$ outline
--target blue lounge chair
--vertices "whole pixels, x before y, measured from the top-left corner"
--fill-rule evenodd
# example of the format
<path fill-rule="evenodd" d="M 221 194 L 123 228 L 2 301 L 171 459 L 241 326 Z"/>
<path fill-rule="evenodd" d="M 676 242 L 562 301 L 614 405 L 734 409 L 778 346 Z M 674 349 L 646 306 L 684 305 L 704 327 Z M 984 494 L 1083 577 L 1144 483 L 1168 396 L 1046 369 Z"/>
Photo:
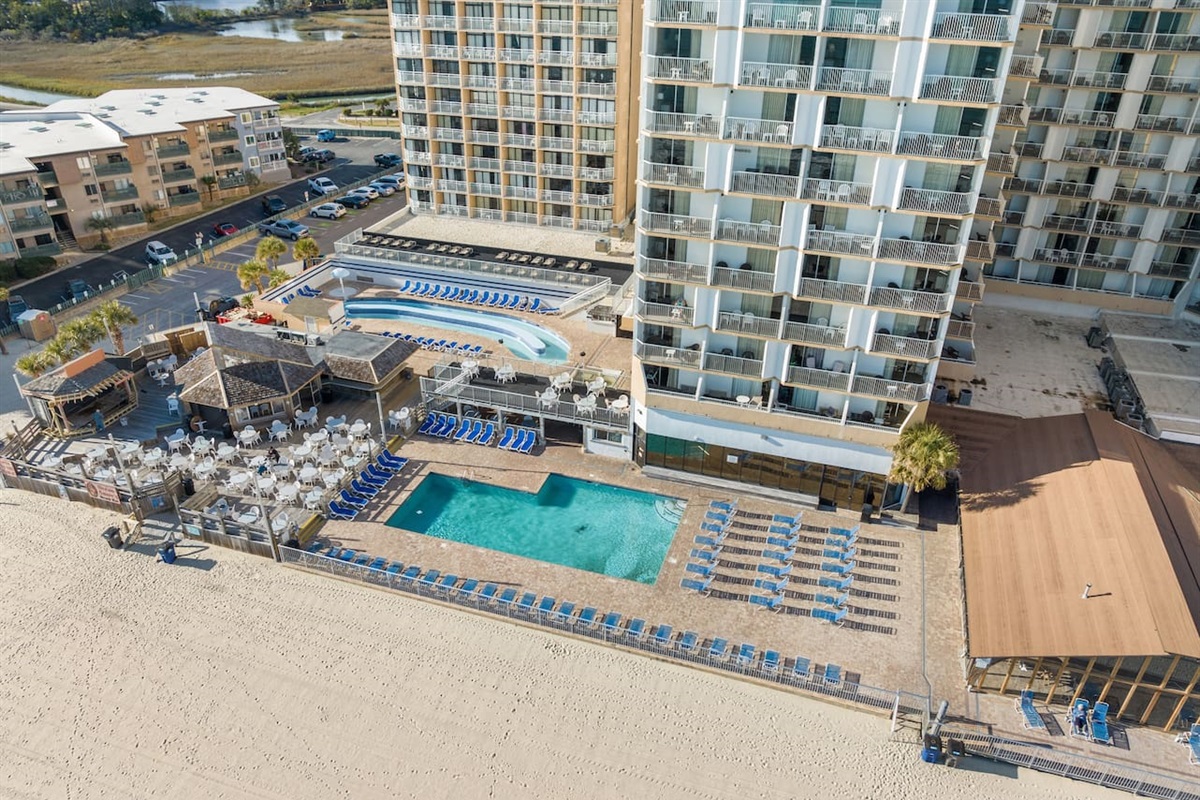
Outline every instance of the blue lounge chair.
<path fill-rule="evenodd" d="M 780 665 L 780 655 L 777 651 L 771 650 L 764 651 L 762 666 L 763 670 L 774 674 L 778 673 Z"/>
<path fill-rule="evenodd" d="M 514 295 L 512 299 L 508 303 L 505 307 L 506 309 L 513 310 L 517 309 L 519 306 L 523 304 L 524 300 L 520 295 Z"/>
<path fill-rule="evenodd" d="M 645 629 L 645 620 L 638 618 L 634 618 L 629 624 L 626 629 L 626 636 L 631 639 L 638 640 L 644 635 Z"/>
<path fill-rule="evenodd" d="M 763 564 L 757 565 L 757 571 L 771 575 L 777 578 L 783 578 L 791 574 L 793 568 L 791 564 L 782 567 L 778 566 Z"/>
<path fill-rule="evenodd" d="M 578 618 L 578 625 L 584 627 L 590 627 L 594 624 L 597 611 L 594 607 L 587 606 L 581 611 Z"/>
<path fill-rule="evenodd" d="M 670 645 L 672 637 L 672 626 L 664 624 L 659 624 L 653 632 L 652 639 L 655 644 L 661 647 L 666 647 Z"/>
<path fill-rule="evenodd" d="M 477 300 L 479 296 L 479 290 L 472 290 L 465 297 L 460 295 L 459 300 L 461 302 L 469 304 L 474 304 Z"/>
<path fill-rule="evenodd" d="M 699 528 L 703 531 L 723 536 L 727 533 L 727 526 L 708 523 L 702 523 Z"/>
<path fill-rule="evenodd" d="M 501 449 L 509 450 L 515 437 L 515 428 L 510 427 L 505 430 L 503 435 L 497 446 Z"/>
<path fill-rule="evenodd" d="M 694 564 L 690 563 L 686 565 L 685 570 L 692 573 L 698 574 L 706 578 L 711 577 L 716 569 L 716 564 Z"/>
<path fill-rule="evenodd" d="M 815 602 L 823 603 L 838 609 L 844 607 L 848 602 L 849 597 L 848 593 L 843 593 L 836 595 L 818 593 L 814 595 Z"/>
<path fill-rule="evenodd" d="M 762 551 L 762 557 L 777 560 L 781 562 L 785 562 L 791 560 L 795 554 L 794 550 L 779 551 L 766 549 Z"/>
<path fill-rule="evenodd" d="M 394 576 L 398 575 L 403 570 L 404 566 L 402 562 L 392 562 L 385 570 L 387 574 Z"/>
<path fill-rule="evenodd" d="M 372 559 L 372 558 L 369 554 L 363 553 L 354 558 L 351 563 L 357 566 L 367 566 Z"/>
<path fill-rule="evenodd" d="M 840 575 L 845 576 L 849 575 L 854 569 L 857 563 L 853 561 L 847 562 L 824 562 L 821 567 L 822 571 L 833 572 Z"/>
<path fill-rule="evenodd" d="M 486 446 L 490 445 L 495 440 L 496 428 L 495 423 L 488 421 L 484 426 L 481 434 L 475 440 L 475 444 Z"/>
<path fill-rule="evenodd" d="M 797 657 L 794 661 L 792 669 L 792 673 L 793 677 L 799 679 L 807 681 L 811 676 L 810 665 L 810 659 L 803 657 Z"/>
<path fill-rule="evenodd" d="M 418 433 L 423 434 L 431 434 L 438 424 L 438 415 L 430 412 L 423 421 L 421 425 L 418 429 Z"/>
<path fill-rule="evenodd" d="M 379 492 L 379 488 L 362 483 L 357 477 L 351 480 L 350 488 L 353 493 L 361 497 L 368 499 L 374 498 Z"/>
<path fill-rule="evenodd" d="M 718 561 L 721 553 L 721 547 L 714 550 L 710 550 L 694 549 L 690 550 L 689 557 L 691 558 L 714 563 Z"/>
<path fill-rule="evenodd" d="M 1098 702 L 1094 707 L 1091 721 L 1092 725 L 1091 736 L 1092 741 L 1107 744 L 1112 744 L 1112 737 L 1109 731 L 1107 718 L 1107 714 L 1109 707 L 1107 703 L 1103 702 Z"/>
<path fill-rule="evenodd" d="M 342 548 L 334 546 L 331 546 L 323 555 L 328 558 L 338 558 L 338 557 Z"/>
<path fill-rule="evenodd" d="M 777 536 L 768 536 L 767 543 L 773 546 L 782 548 L 786 550 L 795 548 L 799 541 L 799 535 L 789 538 L 785 538 Z"/>
<path fill-rule="evenodd" d="M 411 565 L 404 570 L 400 577 L 401 581 L 413 582 L 421 572 L 421 568 L 417 565 Z"/>
<path fill-rule="evenodd" d="M 829 535 L 838 537 L 845 540 L 857 535 L 859 530 L 859 526 L 856 526 L 852 529 L 847 529 L 832 527 L 828 530 Z"/>
<path fill-rule="evenodd" d="M 438 295 L 438 299 L 450 299 L 453 295 L 457 293 L 457 289 L 449 285 L 443 287 Z"/>
<path fill-rule="evenodd" d="M 854 547 L 857 543 L 858 537 L 855 533 L 851 538 L 847 539 L 833 536 L 827 536 L 824 541 L 825 546 L 838 547 L 844 549 L 848 549 Z"/>
<path fill-rule="evenodd" d="M 459 576 L 452 574 L 448 574 L 439 581 L 437 588 L 442 591 L 448 593 L 455 588 L 459 580 Z"/>
<path fill-rule="evenodd" d="M 742 643 L 738 649 L 737 658 L 738 664 L 742 666 L 748 666 L 754 659 L 756 651 L 756 647 L 748 643 Z"/>
<path fill-rule="evenodd" d="M 718 637 L 713 640 L 709 648 L 708 656 L 712 659 L 717 660 L 725 660 L 728 654 L 728 640 Z"/>
<path fill-rule="evenodd" d="M 1090 702 L 1083 698 L 1077 698 L 1074 703 L 1068 715 L 1069 731 L 1071 735 L 1090 739 L 1091 735 L 1090 712 Z"/>
<path fill-rule="evenodd" d="M 678 648 L 685 652 L 694 652 L 698 644 L 699 635 L 691 631 L 685 631 L 681 636 L 677 643 Z"/>
<path fill-rule="evenodd" d="M 472 354 L 477 354 L 483 352 L 483 345 L 474 345 L 470 347 L 469 352 Z"/>
<path fill-rule="evenodd" d="M 435 588 L 438 580 L 441 575 L 440 571 L 436 569 L 430 569 L 418 579 L 418 583 L 425 588 Z"/>
<path fill-rule="evenodd" d="M 467 579 L 458 589 L 459 593 L 474 597 L 478 586 L 478 580 L 474 579 Z"/>
<path fill-rule="evenodd" d="M 516 609 L 522 613 L 529 614 L 533 609 L 538 596 L 535 593 L 529 592 L 524 593 L 516 604 Z"/>
<path fill-rule="evenodd" d="M 509 299 L 508 293 L 502 294 L 497 293 L 489 304 L 490 307 L 495 307 L 503 305 L 507 303 Z"/>
<path fill-rule="evenodd" d="M 708 536 L 698 535 L 694 537 L 694 543 L 707 547 L 711 547 L 714 548 L 722 546 L 724 540 L 723 537 L 712 538 Z"/>
<path fill-rule="evenodd" d="M 1189 760 L 1192 765 L 1200 765 L 1200 723 L 1194 723 L 1191 727 L 1187 740 L 1189 748 Z"/>
<path fill-rule="evenodd" d="M 619 633 L 620 629 L 620 624 L 622 615 L 617 612 L 608 612 L 603 618 L 601 625 L 602 630 L 606 633 L 612 635 Z"/>
<path fill-rule="evenodd" d="M 331 500 L 327 507 L 330 518 L 338 520 L 349 521 L 354 519 L 357 513 L 357 509 L 350 508 Z"/>
<path fill-rule="evenodd" d="M 491 293 L 487 291 L 484 291 L 477 301 L 479 305 L 486 305 L 490 301 Z"/>
<path fill-rule="evenodd" d="M 444 352 L 453 352 L 457 350 L 458 346 L 458 341 L 452 341 L 447 344 L 443 345 L 440 349 Z"/>
<path fill-rule="evenodd" d="M 695 591 L 701 594 L 708 594 L 712 580 L 711 577 L 703 581 L 699 581 L 685 578 L 681 580 L 680 584 L 681 588 Z"/>
<path fill-rule="evenodd" d="M 318 540 L 315 540 L 305 549 L 307 553 L 316 553 L 327 546 Z"/>
<path fill-rule="evenodd" d="M 536 442 L 537 435 L 535 431 L 527 429 L 525 438 L 516 446 L 516 450 L 522 454 L 529 454 Z"/>
<path fill-rule="evenodd" d="M 359 497 L 354 496 L 347 489 L 342 489 L 339 494 L 339 498 L 342 503 L 360 510 L 367 506 L 367 501 Z"/>
<path fill-rule="evenodd" d="M 856 554 L 856 550 L 848 550 L 829 548 L 824 548 L 822 554 L 824 558 L 835 559 L 843 561 L 851 561 Z"/>
<path fill-rule="evenodd" d="M 533 300 L 525 310 L 529 312 L 540 312 L 543 307 L 543 304 L 541 298 L 534 298 Z"/>
<path fill-rule="evenodd" d="M 387 448 L 383 448 L 377 457 L 379 460 L 386 461 L 396 467 L 397 471 L 404 468 L 407 465 L 409 458 L 397 456 L 389 451 Z"/>
<path fill-rule="evenodd" d="M 365 485 L 378 491 L 384 488 L 392 476 L 387 473 L 372 469 L 373 465 L 368 465 L 359 474 L 356 479 Z"/>
<path fill-rule="evenodd" d="M 342 551 L 339 557 L 340 560 L 347 563 L 351 562 L 356 555 L 357 555 L 356 551 L 349 549 Z"/>
<path fill-rule="evenodd" d="M 794 517 L 789 517 L 785 515 L 778 514 L 774 514 L 772 518 L 772 523 L 779 523 L 790 526 L 798 526 L 802 515 L 798 514 Z"/>
<path fill-rule="evenodd" d="M 409 289 L 412 284 L 411 280 L 405 280 L 404 284 L 397 288 L 399 292 L 405 292 Z"/>
<path fill-rule="evenodd" d="M 539 313 L 543 315 L 557 314 L 559 312 L 559 308 L 555 307 L 550 307 L 548 306 L 541 309 Z"/>
<path fill-rule="evenodd" d="M 509 587 L 503 590 L 503 591 L 497 599 L 500 605 L 506 608 L 511 608 L 517 596 L 517 589 Z"/>
<path fill-rule="evenodd" d="M 768 529 L 768 533 L 790 537 L 795 535 L 799 532 L 796 528 L 776 525 L 771 525 Z"/>
<path fill-rule="evenodd" d="M 386 482 L 396 475 L 400 470 L 391 462 L 385 460 L 382 454 L 378 454 L 375 461 L 369 464 L 366 468 L 369 474 L 377 478 L 381 478 Z"/>
<path fill-rule="evenodd" d="M 836 610 L 821 608 L 814 608 L 811 612 L 811 616 L 834 625 L 840 625 L 844 620 L 848 614 L 848 609 L 844 608 Z"/>
<path fill-rule="evenodd" d="M 452 434 L 459 423 L 458 418 L 452 415 L 448 415 L 444 417 L 442 425 L 438 429 L 436 435 L 440 438 L 447 438 Z"/>
<path fill-rule="evenodd" d="M 469 443 L 474 443 L 479 439 L 482 434 L 484 425 L 482 420 L 476 419 L 473 424 L 471 430 L 465 437 L 465 441 Z"/>
<path fill-rule="evenodd" d="M 539 616 L 543 617 L 549 614 L 553 609 L 556 603 L 556 599 L 550 596 L 544 596 L 538 605 L 537 609 Z"/>
<path fill-rule="evenodd" d="M 564 601 L 554 613 L 554 620 L 562 624 L 566 625 L 574 623 L 573 616 L 575 608 L 575 603 L 570 601 Z"/>
<path fill-rule="evenodd" d="M 835 589 L 843 592 L 849 589 L 853 584 L 854 580 L 853 576 L 842 578 L 837 578 L 833 576 L 821 576 L 818 581 L 819 585 L 822 587 Z"/>
<path fill-rule="evenodd" d="M 776 611 L 782 607 L 783 599 L 783 595 L 777 595 L 770 597 L 766 597 L 758 595 L 749 595 L 749 602 L 753 605 L 758 606 L 767 610 Z"/>
<path fill-rule="evenodd" d="M 375 570 L 381 570 L 387 565 L 387 559 L 384 557 L 376 557 L 367 565 L 368 569 Z"/>
<path fill-rule="evenodd" d="M 430 345 L 430 349 L 436 350 L 440 350 L 446 345 L 447 341 L 446 339 L 440 339 Z"/>
<path fill-rule="evenodd" d="M 827 664 L 824 675 L 824 679 L 827 684 L 838 686 L 842 680 L 842 669 L 839 665 L 833 664 Z"/>
<path fill-rule="evenodd" d="M 482 601 L 491 602 L 494 598 L 498 590 L 498 586 L 493 583 L 487 583 L 480 593 L 479 598 Z"/>
<path fill-rule="evenodd" d="M 1045 729 L 1045 723 L 1041 716 L 1036 710 L 1033 703 L 1034 694 L 1032 690 L 1023 690 L 1016 704 L 1023 717 L 1023 727 L 1027 729 Z"/>
<path fill-rule="evenodd" d="M 710 507 L 728 512 L 732 512 L 736 510 L 736 501 L 732 503 L 728 502 L 716 501 L 710 501 Z"/>
<path fill-rule="evenodd" d="M 766 579 L 757 579 L 753 582 L 755 588 L 766 590 L 777 594 L 782 593 L 786 588 L 791 578 L 785 577 L 778 580 L 773 581 Z"/>

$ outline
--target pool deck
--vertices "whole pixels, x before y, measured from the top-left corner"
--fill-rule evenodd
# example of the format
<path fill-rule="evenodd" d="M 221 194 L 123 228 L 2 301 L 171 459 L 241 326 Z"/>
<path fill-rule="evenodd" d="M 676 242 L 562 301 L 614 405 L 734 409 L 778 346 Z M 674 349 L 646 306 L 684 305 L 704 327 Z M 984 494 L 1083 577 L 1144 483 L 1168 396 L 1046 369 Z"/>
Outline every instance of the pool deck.
<path fill-rule="evenodd" d="M 924 693 L 921 646 L 922 594 L 926 584 L 922 568 L 922 537 L 926 537 L 926 567 L 953 578 L 938 583 L 937 596 L 927 598 L 926 613 L 938 626 L 930 635 L 943 644 L 927 666 L 942 696 L 955 693 L 962 684 L 960 594 L 957 587 L 958 537 L 868 524 L 860 532 L 860 554 L 846 627 L 833 627 L 809 616 L 813 592 L 834 593 L 815 584 L 823 573 L 815 566 L 823 561 L 820 544 L 801 540 L 783 614 L 761 610 L 746 601 L 755 577 L 771 577 L 755 571 L 766 532 L 731 528 L 712 595 L 702 596 L 679 586 L 682 577 L 700 577 L 684 570 L 710 500 L 731 500 L 729 493 L 692 484 L 647 478 L 635 464 L 580 453 L 579 446 L 550 442 L 537 456 L 523 456 L 489 448 L 415 436 L 398 450 L 411 461 L 401 477 L 354 522 L 329 521 L 320 534 L 330 543 L 413 565 L 537 593 L 596 607 L 599 612 L 620 611 L 626 621 L 639 616 L 651 626 L 661 622 L 708 637 L 718 636 L 780 651 L 785 657 L 806 656 L 815 664 L 835 663 L 860 676 L 863 684 Z M 548 472 L 686 499 L 689 503 L 655 584 L 647 585 L 391 528 L 384 523 L 430 471 L 530 491 L 541 485 Z M 751 523 L 766 524 L 767 520 L 749 518 L 747 514 L 796 514 L 801 508 L 747 495 L 740 500 L 739 515 Z M 855 518 L 803 510 L 804 525 L 854 527 Z M 807 530 L 802 536 L 821 536 Z"/>

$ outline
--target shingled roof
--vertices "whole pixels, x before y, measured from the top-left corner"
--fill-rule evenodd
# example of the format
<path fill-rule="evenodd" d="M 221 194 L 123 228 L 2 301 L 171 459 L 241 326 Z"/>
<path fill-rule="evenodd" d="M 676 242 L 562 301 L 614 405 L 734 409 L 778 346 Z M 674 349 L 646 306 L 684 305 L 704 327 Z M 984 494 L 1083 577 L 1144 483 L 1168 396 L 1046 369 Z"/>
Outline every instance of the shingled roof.
<path fill-rule="evenodd" d="M 130 372 L 119 367 L 110 361 L 104 360 L 74 375 L 68 375 L 62 367 L 34 379 L 21 387 L 23 394 L 48 398 L 65 399 L 75 395 L 84 396 L 94 394 L 132 376 Z"/>
<path fill-rule="evenodd" d="M 314 349 L 322 353 L 327 372 L 334 378 L 373 386 L 381 384 L 397 370 L 417 348 L 415 344 L 387 337 L 350 331 L 343 331 L 332 337 L 322 346 Z"/>
<path fill-rule="evenodd" d="M 221 347 L 224 351 L 241 353 L 253 358 L 265 360 L 278 360 L 301 364 L 312 364 L 319 356 L 310 352 L 303 344 L 277 339 L 238 329 L 236 326 L 205 322 L 206 338 L 212 347 Z"/>
<path fill-rule="evenodd" d="M 249 361 L 216 370 L 214 359 L 208 358 L 209 369 L 206 374 L 195 376 L 180 393 L 180 399 L 193 404 L 226 409 L 286 397 L 316 378 L 323 371 L 318 366 L 276 361 Z"/>

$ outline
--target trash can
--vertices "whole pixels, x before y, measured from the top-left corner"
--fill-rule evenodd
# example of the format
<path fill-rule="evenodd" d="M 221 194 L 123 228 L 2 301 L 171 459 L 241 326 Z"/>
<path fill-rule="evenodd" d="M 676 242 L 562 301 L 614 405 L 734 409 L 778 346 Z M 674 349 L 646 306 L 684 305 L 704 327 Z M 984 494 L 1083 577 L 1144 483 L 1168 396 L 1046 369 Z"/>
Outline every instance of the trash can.
<path fill-rule="evenodd" d="M 965 388 L 960 390 L 958 402 L 958 405 L 966 407 L 971 405 L 973 394 L 973 389 Z"/>
<path fill-rule="evenodd" d="M 931 402 L 937 404 L 943 404 L 947 402 L 948 398 L 948 387 L 943 384 L 936 384 L 931 394 Z"/>
<path fill-rule="evenodd" d="M 176 561 L 176 557 L 175 548 L 173 543 L 168 542 L 157 550 L 158 558 L 163 562 L 170 565 Z"/>
<path fill-rule="evenodd" d="M 921 755 L 922 760 L 927 763 L 931 763 L 935 764 L 940 762 L 942 754 L 942 742 L 940 736 L 931 734 L 924 735 L 924 744 Z"/>
<path fill-rule="evenodd" d="M 120 534 L 119 528 L 115 526 L 110 526 L 102 532 L 102 536 L 112 549 L 119 549 L 123 547 L 123 540 Z"/>
<path fill-rule="evenodd" d="M 192 496 L 196 494 L 194 479 L 190 476 L 185 476 L 181 482 L 182 487 L 186 496 Z"/>

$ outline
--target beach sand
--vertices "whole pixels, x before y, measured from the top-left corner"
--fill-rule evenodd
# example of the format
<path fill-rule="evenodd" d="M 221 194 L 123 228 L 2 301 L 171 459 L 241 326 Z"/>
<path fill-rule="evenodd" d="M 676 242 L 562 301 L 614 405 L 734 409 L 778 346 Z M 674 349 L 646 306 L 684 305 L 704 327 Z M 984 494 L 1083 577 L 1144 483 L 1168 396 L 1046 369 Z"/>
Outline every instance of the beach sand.
<path fill-rule="evenodd" d="M 927 798 L 1107 800 L 1128 795 L 972 758 L 960 770 L 921 763 L 913 734 L 893 738 L 886 719 L 739 681 L 302 572 L 230 551 L 181 545 L 176 565 L 156 564 L 151 541 L 132 551 L 111 551 L 99 536 L 115 515 L 15 490 L 0 492 L 0 798 L 286 798 L 290 800 L 474 797 L 519 798 Z"/>

